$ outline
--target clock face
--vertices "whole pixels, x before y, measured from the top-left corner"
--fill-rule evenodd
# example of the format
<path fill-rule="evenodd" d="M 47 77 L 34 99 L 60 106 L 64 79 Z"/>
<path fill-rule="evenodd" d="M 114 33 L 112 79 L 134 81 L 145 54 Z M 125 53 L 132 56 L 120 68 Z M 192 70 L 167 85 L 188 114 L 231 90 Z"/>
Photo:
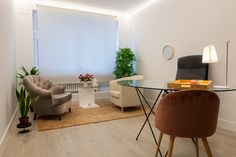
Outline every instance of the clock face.
<path fill-rule="evenodd" d="M 172 46 L 168 45 L 166 45 L 163 49 L 162 53 L 164 58 L 167 60 L 169 60 L 173 58 L 174 54 L 174 48 Z"/>

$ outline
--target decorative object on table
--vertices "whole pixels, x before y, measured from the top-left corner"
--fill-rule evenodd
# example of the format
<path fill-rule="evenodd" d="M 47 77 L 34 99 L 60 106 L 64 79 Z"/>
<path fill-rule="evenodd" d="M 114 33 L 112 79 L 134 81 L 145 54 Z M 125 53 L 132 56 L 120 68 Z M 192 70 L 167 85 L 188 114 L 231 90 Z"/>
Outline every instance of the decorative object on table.
<path fill-rule="evenodd" d="M 167 84 L 168 87 L 173 89 L 176 90 L 188 89 L 203 90 L 207 90 L 211 87 L 212 83 L 212 81 L 208 80 L 174 80 L 176 81 L 172 81 Z"/>
<path fill-rule="evenodd" d="M 217 124 L 219 110 L 219 106 L 220 102 L 219 97 L 214 93 L 209 91 L 197 90 L 186 90 L 184 91 L 180 91 L 171 93 L 162 98 L 158 104 L 155 114 L 155 127 L 160 131 L 157 146 L 156 153 L 155 157 L 157 157 L 160 150 L 160 146 L 162 141 L 163 134 L 169 135 L 169 140 L 168 157 L 172 157 L 173 150 L 175 138 L 178 137 L 187 138 L 191 138 L 193 142 L 192 144 L 196 147 L 196 151 L 197 157 L 199 157 L 199 146 L 198 142 L 200 138 L 201 139 L 205 148 L 208 157 L 213 157 L 208 143 L 207 138 L 215 133 Z"/>
<path fill-rule="evenodd" d="M 132 107 L 137 106 L 141 106 L 141 104 L 139 100 L 138 96 L 135 89 L 133 88 L 128 87 L 124 86 L 118 84 L 119 81 L 128 80 L 142 80 L 144 77 L 141 75 L 133 75 L 135 76 L 126 77 L 118 79 L 113 80 L 109 82 L 110 92 L 110 99 L 113 104 L 120 107 L 122 112 L 124 112 L 124 108 Z M 140 91 L 143 93 L 143 90 Z"/>
<path fill-rule="evenodd" d="M 36 97 L 32 99 L 31 98 L 27 93 L 24 87 L 21 87 L 20 91 L 16 90 L 16 94 L 18 102 L 18 106 L 21 116 L 19 119 L 20 123 L 17 126 L 17 128 L 23 128 L 24 130 L 20 132 L 23 133 L 27 132 L 27 130 L 25 130 L 25 128 L 31 126 L 31 123 L 29 121 L 28 112 L 31 106 L 37 101 L 39 97 Z"/>
<path fill-rule="evenodd" d="M 84 82 L 93 81 L 94 77 L 92 74 L 80 74 L 79 76 L 79 80 L 82 82 Z"/>
<path fill-rule="evenodd" d="M 70 108 L 72 95 L 71 93 L 65 93 L 65 87 L 63 86 L 54 85 L 53 83 L 39 76 L 33 75 L 29 75 L 25 77 L 24 76 L 23 83 L 25 87 L 25 88 L 30 95 L 31 97 L 35 97 L 39 96 L 39 101 L 38 101 L 33 105 L 34 111 L 34 121 L 39 116 L 52 115 L 57 116 L 61 121 L 61 115 L 67 112 L 71 112 Z"/>
<path fill-rule="evenodd" d="M 96 82 L 97 82 L 95 78 L 94 79 L 94 75 L 90 74 L 80 74 L 79 77 L 79 87 L 82 88 L 86 87 L 84 88 L 89 87 L 87 88 L 98 86 Z"/>
<path fill-rule="evenodd" d="M 205 47 L 204 46 L 203 53 L 203 57 L 202 62 L 205 63 L 213 63 L 218 62 L 218 59 L 215 46 L 214 45 L 210 45 Z M 217 86 L 222 88 L 226 88 L 230 87 L 228 85 L 228 63 L 229 53 L 228 55 L 229 49 L 229 45 L 230 41 L 227 41 L 226 44 L 226 67 L 225 72 L 226 70 L 225 82 L 225 86 Z"/>
<path fill-rule="evenodd" d="M 134 52 L 132 52 L 130 48 L 119 48 L 119 49 L 116 53 L 116 63 L 115 68 L 113 72 L 115 76 L 115 78 L 129 77 L 130 76 L 135 75 L 134 64 L 134 63 L 136 60 L 136 58 Z"/>
<path fill-rule="evenodd" d="M 171 60 L 173 58 L 174 54 L 174 47 L 169 45 L 168 45 L 164 46 L 164 47 L 162 51 L 162 54 L 165 59 L 167 60 Z"/>

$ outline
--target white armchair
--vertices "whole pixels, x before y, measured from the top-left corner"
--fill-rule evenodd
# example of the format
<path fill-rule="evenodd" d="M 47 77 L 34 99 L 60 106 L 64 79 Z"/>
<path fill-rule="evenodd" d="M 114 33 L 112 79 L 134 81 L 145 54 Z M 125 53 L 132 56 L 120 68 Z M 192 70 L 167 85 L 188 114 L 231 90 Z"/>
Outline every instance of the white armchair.
<path fill-rule="evenodd" d="M 139 106 L 141 105 L 137 94 L 135 89 L 131 87 L 122 86 L 117 84 L 118 81 L 127 80 L 140 80 L 144 78 L 143 76 L 139 75 L 134 75 L 134 76 L 117 79 L 113 80 L 109 82 L 110 90 L 110 99 L 113 104 L 117 106 L 121 107 L 122 112 L 123 112 L 125 107 Z M 140 91 L 143 92 L 143 90 Z"/>

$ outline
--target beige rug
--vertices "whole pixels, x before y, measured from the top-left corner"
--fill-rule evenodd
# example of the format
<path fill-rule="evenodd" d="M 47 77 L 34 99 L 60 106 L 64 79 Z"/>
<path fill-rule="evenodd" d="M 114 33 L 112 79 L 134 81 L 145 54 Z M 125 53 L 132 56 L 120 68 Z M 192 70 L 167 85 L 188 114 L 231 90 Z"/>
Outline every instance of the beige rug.
<path fill-rule="evenodd" d="M 87 109 L 83 109 L 78 106 L 80 105 L 72 105 L 71 110 L 72 108 L 72 113 L 67 113 L 62 116 L 62 120 L 58 120 L 58 118 L 56 117 L 43 117 L 38 119 L 37 122 L 37 126 L 39 131 L 43 131 L 48 130 L 61 128 L 74 126 L 101 122 L 119 119 L 132 117 L 144 115 L 142 109 L 137 107 L 131 108 L 126 108 L 125 112 L 121 112 L 120 108 L 114 106 L 110 104 L 99 104 L 100 107 Z"/>

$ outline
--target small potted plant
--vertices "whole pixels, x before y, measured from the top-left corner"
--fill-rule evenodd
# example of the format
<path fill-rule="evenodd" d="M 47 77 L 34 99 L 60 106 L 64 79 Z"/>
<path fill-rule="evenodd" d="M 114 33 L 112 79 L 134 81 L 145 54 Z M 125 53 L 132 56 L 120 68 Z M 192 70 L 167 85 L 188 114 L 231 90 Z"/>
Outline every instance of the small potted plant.
<path fill-rule="evenodd" d="M 92 74 L 84 74 L 86 75 L 80 74 L 79 76 L 79 80 L 82 82 L 86 82 L 93 81 L 94 77 Z"/>
<path fill-rule="evenodd" d="M 91 87 L 93 83 L 94 81 L 95 83 L 94 76 L 91 74 L 80 74 L 78 78 L 79 78 L 80 84 L 79 82 L 79 87 Z"/>
<path fill-rule="evenodd" d="M 33 104 L 34 103 L 37 101 L 39 97 L 36 97 L 32 99 L 31 98 L 27 93 L 24 87 L 21 87 L 20 91 L 16 90 L 16 94 L 18 102 L 18 106 L 21 116 L 19 119 L 21 125 L 22 124 L 27 124 L 29 121 L 28 112 L 30 108 Z"/>

